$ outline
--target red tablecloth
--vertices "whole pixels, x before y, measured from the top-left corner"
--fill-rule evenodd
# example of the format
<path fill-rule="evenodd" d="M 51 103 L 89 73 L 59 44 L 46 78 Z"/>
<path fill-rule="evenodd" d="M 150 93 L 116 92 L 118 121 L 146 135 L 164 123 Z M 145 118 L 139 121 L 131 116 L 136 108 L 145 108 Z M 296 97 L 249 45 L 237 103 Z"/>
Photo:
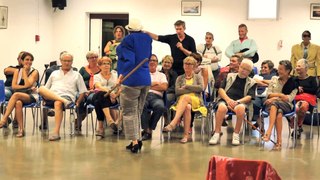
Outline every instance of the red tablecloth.
<path fill-rule="evenodd" d="M 279 180 L 281 179 L 274 168 L 268 163 L 269 162 L 264 161 L 244 160 L 233 158 L 218 156 L 213 156 L 210 160 L 207 175 L 207 180 L 266 180 L 264 179 L 273 180 Z"/>

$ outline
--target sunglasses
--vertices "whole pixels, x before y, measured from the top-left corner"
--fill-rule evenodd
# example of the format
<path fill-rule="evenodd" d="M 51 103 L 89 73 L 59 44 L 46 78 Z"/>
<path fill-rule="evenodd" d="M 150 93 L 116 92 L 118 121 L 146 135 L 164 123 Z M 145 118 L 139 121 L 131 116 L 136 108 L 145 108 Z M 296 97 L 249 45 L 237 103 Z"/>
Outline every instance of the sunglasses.
<path fill-rule="evenodd" d="M 307 34 L 303 34 L 302 37 L 309 37 L 311 36 Z"/>

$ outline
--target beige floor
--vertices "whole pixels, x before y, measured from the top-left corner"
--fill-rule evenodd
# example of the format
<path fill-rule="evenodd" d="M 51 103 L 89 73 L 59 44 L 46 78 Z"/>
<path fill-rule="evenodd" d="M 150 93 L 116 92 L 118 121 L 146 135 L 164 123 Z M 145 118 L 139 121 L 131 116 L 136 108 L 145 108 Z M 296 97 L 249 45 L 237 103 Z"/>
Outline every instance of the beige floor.
<path fill-rule="evenodd" d="M 270 162 L 283 179 L 317 179 L 317 173 L 320 168 L 319 137 L 316 131 L 313 139 L 309 139 L 309 126 L 304 127 L 305 131 L 301 139 L 297 143 L 297 147 L 293 150 L 291 139 L 288 139 L 288 130 L 285 123 L 283 135 L 284 142 L 282 151 L 269 151 L 272 147 L 272 143 L 267 143 L 265 149 L 259 148 L 253 137 L 250 142 L 247 135 L 245 145 L 236 146 L 231 146 L 231 140 L 232 128 L 223 128 L 224 134 L 219 145 L 213 146 L 208 146 L 207 143 L 201 143 L 199 132 L 199 121 L 196 122 L 196 127 L 193 134 L 193 142 L 185 144 L 180 144 L 179 142 L 182 132 L 173 133 L 170 141 L 166 140 L 161 144 L 158 128 L 154 133 L 152 141 L 144 142 L 142 152 L 138 154 L 133 154 L 124 149 L 128 142 L 123 136 L 117 137 L 107 130 L 107 137 L 102 140 L 97 140 L 90 129 L 88 136 L 70 136 L 68 125 L 66 127 L 65 134 L 61 128 L 62 138 L 59 142 L 48 142 L 48 134 L 41 134 L 38 130 L 32 135 L 32 121 L 28 116 L 27 131 L 26 137 L 21 139 L 14 137 L 14 132 L 10 128 L 6 130 L 1 129 L 2 135 L 0 139 L 1 148 L 0 149 L 1 158 L 0 169 L 0 179 L 115 179 L 143 179 L 147 180 L 168 179 L 185 179 L 196 180 L 205 179 L 209 160 L 211 156 L 216 155 L 254 160 L 264 160 Z M 53 125 L 53 118 L 50 118 L 50 123 L 52 129 Z"/>

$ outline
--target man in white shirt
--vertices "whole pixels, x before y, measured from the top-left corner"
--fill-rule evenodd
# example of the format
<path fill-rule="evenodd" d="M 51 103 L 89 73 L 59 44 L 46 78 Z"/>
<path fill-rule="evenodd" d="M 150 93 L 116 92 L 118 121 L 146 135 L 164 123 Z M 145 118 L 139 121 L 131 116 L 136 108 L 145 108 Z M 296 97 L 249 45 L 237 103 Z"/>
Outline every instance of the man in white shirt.
<path fill-rule="evenodd" d="M 152 138 L 152 130 L 154 130 L 155 129 L 160 118 L 162 116 L 166 109 L 166 107 L 163 100 L 163 92 L 167 90 L 168 86 L 167 78 L 166 78 L 165 74 L 158 71 L 157 70 L 158 63 L 158 59 L 156 55 L 152 54 L 149 63 L 149 67 L 151 79 L 151 84 L 149 92 L 148 92 L 141 118 L 143 133 L 142 140 L 148 140 Z"/>
<path fill-rule="evenodd" d="M 214 38 L 213 34 L 210 32 L 206 32 L 205 39 L 206 44 L 199 44 L 197 47 L 197 52 L 202 55 L 202 64 L 207 66 L 212 72 L 212 75 L 210 74 L 209 73 L 209 77 L 213 75 L 215 80 L 219 73 L 219 67 L 218 62 L 221 61 L 222 56 L 222 52 L 218 46 L 214 46 L 213 44 Z"/>
<path fill-rule="evenodd" d="M 83 99 L 85 94 L 83 93 L 88 92 L 82 77 L 77 71 L 73 71 L 72 67 L 73 57 L 70 53 L 64 53 L 60 56 L 61 66 L 60 70 L 53 71 L 44 87 L 43 85 L 39 89 L 39 93 L 43 98 L 44 100 L 49 101 L 47 105 L 51 102 L 54 107 L 55 113 L 55 127 L 53 135 L 48 140 L 53 141 L 60 140 L 60 127 L 63 116 L 63 112 L 64 108 L 70 108 L 74 102 L 77 108 Z M 76 96 L 79 92 L 79 96 L 76 101 Z"/>

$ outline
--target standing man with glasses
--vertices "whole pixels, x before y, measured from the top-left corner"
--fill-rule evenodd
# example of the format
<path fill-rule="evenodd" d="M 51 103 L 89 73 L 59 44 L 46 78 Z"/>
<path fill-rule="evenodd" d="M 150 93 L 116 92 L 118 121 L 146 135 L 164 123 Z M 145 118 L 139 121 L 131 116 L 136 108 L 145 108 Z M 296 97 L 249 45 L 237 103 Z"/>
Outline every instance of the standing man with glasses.
<path fill-rule="evenodd" d="M 319 46 L 310 42 L 311 38 L 311 34 L 310 31 L 306 30 L 302 33 L 302 39 L 303 41 L 299 44 L 297 44 L 292 47 L 291 56 L 291 62 L 294 70 L 296 68 L 297 62 L 298 60 L 302 59 L 302 58 L 307 60 L 308 65 L 309 69 L 308 68 L 307 74 L 310 76 L 316 76 L 320 77 L 320 53 Z M 294 71 L 291 73 L 295 76 L 299 75 Z"/>
<path fill-rule="evenodd" d="M 173 62 L 172 69 L 179 75 L 180 75 L 184 74 L 183 67 L 183 60 L 192 53 L 196 51 L 196 47 L 194 39 L 190 36 L 185 33 L 186 25 L 185 27 L 185 22 L 181 20 L 179 20 L 174 23 L 175 31 L 176 29 L 176 34 L 166 35 L 161 36 L 145 31 L 148 35 L 149 34 L 152 39 L 165 43 L 169 45 L 171 50 L 171 54 L 174 60 Z"/>

